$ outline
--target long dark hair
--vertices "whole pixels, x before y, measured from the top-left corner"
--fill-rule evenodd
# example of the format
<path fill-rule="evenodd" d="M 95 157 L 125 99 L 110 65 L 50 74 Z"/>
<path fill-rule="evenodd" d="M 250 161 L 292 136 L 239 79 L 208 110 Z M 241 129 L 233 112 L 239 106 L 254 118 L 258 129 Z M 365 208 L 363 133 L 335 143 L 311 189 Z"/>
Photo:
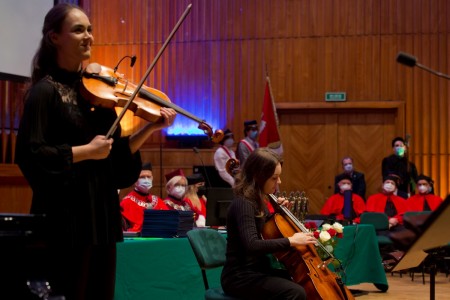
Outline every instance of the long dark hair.
<path fill-rule="evenodd" d="M 48 74 L 49 74 L 49 71 L 57 67 L 57 51 L 51 40 L 50 35 L 53 32 L 60 33 L 62 28 L 63 23 L 70 11 L 74 9 L 77 9 L 84 12 L 79 6 L 67 3 L 61 3 L 56 5 L 46 14 L 42 30 L 42 37 L 39 48 L 34 56 L 32 63 L 31 78 L 31 84 L 33 85 Z"/>
<path fill-rule="evenodd" d="M 259 212 L 263 212 L 264 208 L 264 198 L 265 196 L 263 191 L 264 185 L 269 178 L 274 174 L 276 166 L 280 163 L 282 163 L 281 157 L 273 151 L 267 148 L 258 148 L 250 154 L 244 163 L 241 172 L 238 173 L 235 184 L 234 191 L 237 196 L 240 196 L 254 203 Z"/>

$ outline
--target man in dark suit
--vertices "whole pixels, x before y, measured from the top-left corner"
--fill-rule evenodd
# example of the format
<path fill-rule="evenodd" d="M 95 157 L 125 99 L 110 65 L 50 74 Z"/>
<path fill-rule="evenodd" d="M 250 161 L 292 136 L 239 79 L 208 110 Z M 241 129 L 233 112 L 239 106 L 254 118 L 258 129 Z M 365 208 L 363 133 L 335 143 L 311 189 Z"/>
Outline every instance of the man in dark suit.
<path fill-rule="evenodd" d="M 354 171 L 353 160 L 351 157 L 344 157 L 341 162 L 344 172 L 335 176 L 335 193 L 339 193 L 339 188 L 338 183 L 345 177 L 350 176 L 352 183 L 352 191 L 360 196 L 365 199 L 366 190 L 366 186 L 364 174 L 360 172 Z"/>
<path fill-rule="evenodd" d="M 392 140 L 391 144 L 394 153 L 382 159 L 382 174 L 383 178 L 391 174 L 396 174 L 400 179 L 398 185 L 398 190 L 406 194 L 406 198 L 410 197 L 415 191 L 415 183 L 417 180 L 418 174 L 416 166 L 413 162 L 409 161 L 408 154 L 407 142 L 401 137 L 397 137 Z"/>

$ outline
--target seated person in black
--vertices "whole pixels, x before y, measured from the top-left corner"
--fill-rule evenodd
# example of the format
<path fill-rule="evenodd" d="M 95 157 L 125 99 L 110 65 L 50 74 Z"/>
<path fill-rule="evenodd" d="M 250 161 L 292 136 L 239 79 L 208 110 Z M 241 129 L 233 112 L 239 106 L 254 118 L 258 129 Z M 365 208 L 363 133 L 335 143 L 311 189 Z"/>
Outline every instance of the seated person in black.
<path fill-rule="evenodd" d="M 350 223 L 360 223 L 360 216 L 366 209 L 364 201 L 358 194 L 352 192 L 352 188 L 351 177 L 345 174 L 338 183 L 340 190 L 339 192 L 334 194 L 327 199 L 320 212 L 322 215 L 331 216 L 335 218 L 339 221 L 344 224 Z"/>
<path fill-rule="evenodd" d="M 267 148 L 258 148 L 249 155 L 236 179 L 235 190 L 236 197 L 229 207 L 227 218 L 227 231 L 228 237 L 226 259 L 221 278 L 222 287 L 226 294 L 244 299 L 306 299 L 306 294 L 304 288 L 291 280 L 285 271 L 272 269 L 268 255 L 280 251 L 288 251 L 291 247 L 315 243 L 312 233 L 295 233 L 289 238 L 262 239 L 262 231 L 269 214 L 265 199 L 265 195 L 274 193 L 281 182 L 280 178 L 281 172 L 281 162 L 279 156 Z"/>
<path fill-rule="evenodd" d="M 343 173 L 338 174 L 335 178 L 335 194 L 341 192 L 338 184 L 343 178 L 348 176 L 351 178 L 352 188 L 353 193 L 358 194 L 361 198 L 365 199 L 366 189 L 365 177 L 363 173 L 354 170 L 353 159 L 350 157 L 344 157 L 341 162 L 342 163 Z"/>

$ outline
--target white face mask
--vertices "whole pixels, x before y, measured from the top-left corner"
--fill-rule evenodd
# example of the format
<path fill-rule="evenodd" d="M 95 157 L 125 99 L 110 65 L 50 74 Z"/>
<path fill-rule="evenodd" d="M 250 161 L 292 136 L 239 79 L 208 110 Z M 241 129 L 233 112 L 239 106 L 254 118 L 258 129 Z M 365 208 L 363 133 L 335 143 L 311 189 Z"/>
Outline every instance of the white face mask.
<path fill-rule="evenodd" d="M 170 191 L 170 195 L 171 195 L 178 199 L 182 199 L 185 193 L 185 187 L 181 186 L 173 186 Z"/>
<path fill-rule="evenodd" d="M 418 187 L 418 191 L 422 194 L 428 193 L 429 191 L 429 190 L 428 186 L 424 185 L 419 185 Z"/>
<path fill-rule="evenodd" d="M 395 185 L 391 183 L 386 183 L 383 185 L 383 189 L 387 192 L 394 192 L 395 190 Z"/>
<path fill-rule="evenodd" d="M 231 138 L 228 139 L 224 141 L 224 146 L 228 147 L 229 148 L 233 146 L 234 142 L 235 141 Z"/>
<path fill-rule="evenodd" d="M 344 192 L 348 190 L 351 190 L 351 185 L 349 184 L 342 184 L 340 187 L 341 192 Z"/>
<path fill-rule="evenodd" d="M 347 172 L 351 172 L 353 169 L 353 165 L 351 164 L 348 164 L 344 165 L 344 170 Z"/>
<path fill-rule="evenodd" d="M 136 189 L 142 193 L 146 194 L 149 193 L 149 192 L 152 187 L 152 180 L 148 178 L 139 178 L 136 187 Z"/>

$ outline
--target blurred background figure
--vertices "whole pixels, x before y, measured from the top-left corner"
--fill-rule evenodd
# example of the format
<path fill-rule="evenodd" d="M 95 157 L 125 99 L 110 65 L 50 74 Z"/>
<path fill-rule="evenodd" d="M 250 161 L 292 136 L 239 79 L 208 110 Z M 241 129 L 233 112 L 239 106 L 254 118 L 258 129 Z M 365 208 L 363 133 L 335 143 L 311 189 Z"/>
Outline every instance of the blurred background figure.
<path fill-rule="evenodd" d="M 166 181 L 167 179 L 166 188 L 167 196 L 164 200 L 165 204 L 167 205 L 170 210 L 190 211 L 191 209 L 190 205 L 185 201 L 185 196 L 187 188 L 187 180 L 182 169 L 178 169 L 165 175 Z"/>
<path fill-rule="evenodd" d="M 205 227 L 206 219 L 206 205 L 207 199 L 205 195 L 206 188 L 205 187 L 205 180 L 201 173 L 197 173 L 187 176 L 186 176 L 188 184 L 187 190 L 185 196 L 185 202 L 188 203 L 192 210 L 195 214 L 194 218 L 196 227 Z"/>
<path fill-rule="evenodd" d="M 382 174 L 383 178 L 391 174 L 396 174 L 400 177 L 400 181 L 398 183 L 398 190 L 404 192 L 409 195 L 414 194 L 415 188 L 415 184 L 418 175 L 417 170 L 415 164 L 408 159 L 408 150 L 405 141 L 402 137 L 397 137 L 392 140 L 392 149 L 394 153 L 387 157 L 382 160 Z"/>
<path fill-rule="evenodd" d="M 363 199 L 365 199 L 366 190 L 366 186 L 365 177 L 363 173 L 355 171 L 353 162 L 353 158 L 347 156 L 343 158 L 341 162 L 343 170 L 343 172 L 335 176 L 335 194 L 340 192 L 340 188 L 339 188 L 338 184 L 341 180 L 343 178 L 348 176 L 350 178 L 352 186 L 352 192 L 359 195 Z"/>
<path fill-rule="evenodd" d="M 366 205 L 366 211 L 371 212 L 380 212 L 384 213 L 388 216 L 389 220 L 389 231 L 399 231 L 404 229 L 403 224 L 403 215 L 406 210 L 406 200 L 394 194 L 397 184 L 397 177 L 393 176 L 386 176 L 383 181 L 382 188 L 382 192 L 369 196 Z M 385 232 L 380 234 L 388 235 L 389 232 Z"/>
<path fill-rule="evenodd" d="M 244 121 L 244 134 L 245 138 L 240 141 L 237 146 L 236 153 L 236 158 L 240 161 L 241 169 L 247 158 L 255 149 L 259 148 L 259 145 L 257 141 L 258 135 L 258 125 L 256 120 L 249 121 Z"/>
<path fill-rule="evenodd" d="M 161 198 L 155 195 L 149 194 L 153 184 L 152 164 L 148 163 L 144 163 L 138 179 L 134 186 L 134 190 L 124 197 L 120 204 L 123 221 L 123 225 L 124 231 L 141 232 L 144 216 L 144 209 L 168 210 L 169 209 Z"/>
<path fill-rule="evenodd" d="M 234 136 L 232 132 L 227 128 L 224 133 L 224 138 L 220 141 L 220 145 L 217 149 L 214 154 L 214 164 L 221 178 L 226 182 L 232 187 L 234 187 L 235 180 L 233 176 L 228 172 L 227 167 L 227 162 L 231 159 L 236 159 L 236 154 L 231 148 L 234 144 Z"/>
<path fill-rule="evenodd" d="M 407 211 L 433 211 L 443 202 L 442 198 L 434 194 L 433 193 L 433 180 L 429 177 L 422 174 L 417 177 L 417 191 L 418 193 L 414 195 L 407 199 Z"/>
<path fill-rule="evenodd" d="M 321 210 L 321 214 L 330 216 L 335 217 L 336 220 L 341 221 L 346 220 L 351 223 L 359 223 L 360 219 L 359 217 L 366 209 L 364 201 L 362 197 L 352 191 L 352 183 L 350 175 L 344 174 L 341 178 L 341 180 L 337 183 L 340 191 L 336 193 L 328 198 L 325 203 Z"/>

